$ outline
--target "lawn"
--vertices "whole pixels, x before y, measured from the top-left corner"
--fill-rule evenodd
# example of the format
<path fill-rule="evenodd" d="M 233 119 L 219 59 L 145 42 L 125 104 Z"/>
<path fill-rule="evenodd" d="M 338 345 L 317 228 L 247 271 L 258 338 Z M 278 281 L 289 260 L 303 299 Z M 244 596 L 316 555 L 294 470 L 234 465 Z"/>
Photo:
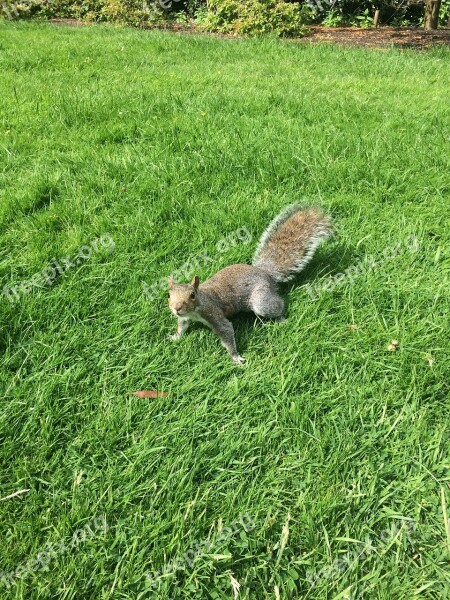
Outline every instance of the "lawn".
<path fill-rule="evenodd" d="M 0 24 L 0 345 L 0 499 L 0 598 L 123 599 L 450 598 L 449 319 L 450 300 L 449 49 L 378 51 L 265 40 L 234 40 L 106 27 L 69 28 L 9 22 Z M 259 236 L 273 216 L 293 200 L 321 206 L 333 216 L 336 233 L 295 283 L 283 287 L 288 309 L 285 323 L 261 322 L 250 315 L 235 319 L 237 346 L 246 359 L 245 368 L 234 366 L 214 335 L 198 324 L 177 345 L 167 339 L 177 326 L 166 305 L 167 290 L 155 286 L 160 279 L 193 263 L 202 281 L 227 264 L 250 261 Z M 130 394 L 137 390 L 164 390 L 166 397 L 139 398 Z"/>

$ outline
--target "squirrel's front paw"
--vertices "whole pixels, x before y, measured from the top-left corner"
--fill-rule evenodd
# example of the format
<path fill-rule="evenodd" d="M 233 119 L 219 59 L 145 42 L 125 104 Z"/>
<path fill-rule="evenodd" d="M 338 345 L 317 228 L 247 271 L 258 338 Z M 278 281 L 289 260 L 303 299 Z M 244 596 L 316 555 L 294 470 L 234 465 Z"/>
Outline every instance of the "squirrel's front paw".
<path fill-rule="evenodd" d="M 242 366 L 244 365 L 245 360 L 242 356 L 238 355 L 234 355 L 232 358 L 233 362 L 237 365 Z"/>
<path fill-rule="evenodd" d="M 175 333 L 175 334 L 170 335 L 169 334 L 168 339 L 172 341 L 177 341 L 179 340 L 181 336 L 179 334 Z"/>

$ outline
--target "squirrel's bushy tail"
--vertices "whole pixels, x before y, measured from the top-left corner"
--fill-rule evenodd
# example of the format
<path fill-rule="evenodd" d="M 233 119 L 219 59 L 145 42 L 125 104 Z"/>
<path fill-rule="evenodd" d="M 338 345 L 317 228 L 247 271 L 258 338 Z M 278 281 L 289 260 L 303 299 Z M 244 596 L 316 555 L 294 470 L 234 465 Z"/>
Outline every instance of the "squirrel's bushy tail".
<path fill-rule="evenodd" d="M 277 282 L 287 282 L 303 269 L 310 260 L 319 244 L 330 236 L 332 232 L 330 220 L 326 215 L 316 208 L 301 208 L 297 205 L 290 205 L 283 210 L 270 224 L 261 237 L 253 259 L 253 265 L 268 271 Z"/>

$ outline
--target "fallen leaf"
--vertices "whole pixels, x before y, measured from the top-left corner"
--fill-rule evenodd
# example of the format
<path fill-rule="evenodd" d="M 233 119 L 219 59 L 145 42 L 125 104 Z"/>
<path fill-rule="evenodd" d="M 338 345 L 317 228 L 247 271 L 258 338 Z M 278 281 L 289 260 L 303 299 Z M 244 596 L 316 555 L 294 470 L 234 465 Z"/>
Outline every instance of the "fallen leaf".
<path fill-rule="evenodd" d="M 156 398 L 165 397 L 169 394 L 166 392 L 159 391 L 153 390 L 144 390 L 140 391 L 132 392 L 134 393 L 132 394 L 140 398 Z"/>

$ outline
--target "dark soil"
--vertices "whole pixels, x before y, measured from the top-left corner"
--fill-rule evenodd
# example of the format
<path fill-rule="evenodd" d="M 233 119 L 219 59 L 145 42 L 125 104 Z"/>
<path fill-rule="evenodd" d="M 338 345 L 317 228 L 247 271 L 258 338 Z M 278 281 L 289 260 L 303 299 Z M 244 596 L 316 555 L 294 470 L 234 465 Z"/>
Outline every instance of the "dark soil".
<path fill-rule="evenodd" d="M 332 43 L 344 45 L 359 46 L 374 48 L 380 48 L 393 47 L 424 49 L 436 44 L 443 45 L 450 45 L 450 29 L 440 29 L 433 31 L 426 31 L 422 29 L 409 27 L 401 28 L 384 27 L 367 29 L 347 27 L 342 27 L 334 28 L 319 26 L 310 26 L 311 35 L 300 40 L 301 42 L 320 43 Z"/>
<path fill-rule="evenodd" d="M 53 19 L 49 19 L 49 22 L 56 25 L 64 25 L 76 27 L 79 26 L 85 26 L 90 24 L 90 23 L 83 21 L 75 19 L 65 18 L 55 18 Z"/>

